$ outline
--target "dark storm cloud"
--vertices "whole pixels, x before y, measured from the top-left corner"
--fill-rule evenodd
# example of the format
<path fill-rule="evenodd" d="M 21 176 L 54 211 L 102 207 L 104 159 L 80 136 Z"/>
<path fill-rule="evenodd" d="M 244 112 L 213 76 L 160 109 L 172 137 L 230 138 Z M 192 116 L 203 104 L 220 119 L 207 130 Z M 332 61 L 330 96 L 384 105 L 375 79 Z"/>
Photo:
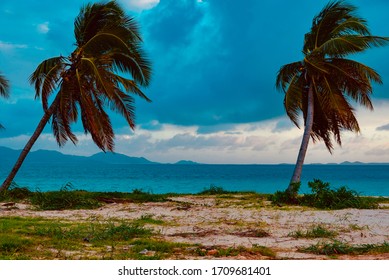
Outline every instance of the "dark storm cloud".
<path fill-rule="evenodd" d="M 255 122 L 284 115 L 283 94 L 276 91 L 274 84 L 277 72 L 282 65 L 302 59 L 301 51 L 304 35 L 309 29 L 313 18 L 328 1 L 315 1 L 298 0 L 294 1 L 256 1 L 211 0 L 200 2 L 193 0 L 163 0 L 152 9 L 139 13 L 127 12 L 139 21 L 144 38 L 145 48 L 153 64 L 153 77 L 151 85 L 145 92 L 154 102 L 148 103 L 136 98 L 137 125 L 146 129 L 159 129 L 161 124 L 199 125 L 198 133 L 208 133 L 233 124 Z M 40 101 L 33 101 L 34 92 L 28 83 L 28 77 L 42 60 L 59 55 L 69 55 L 73 48 L 73 21 L 82 5 L 90 1 L 71 0 L 47 1 L 27 1 L 1 0 L 0 5 L 0 23 L 3 27 L 0 34 L 0 41 L 16 48 L 6 51 L 0 49 L 0 71 L 10 79 L 12 86 L 12 105 L 0 100 L 0 123 L 6 125 L 9 120 L 13 120 L 13 127 L 0 135 L 32 132 L 36 124 L 26 115 L 16 113 L 22 110 L 30 110 L 38 121 L 41 115 Z M 389 35 L 388 1 L 375 0 L 367 1 L 350 1 L 358 7 L 358 13 L 366 18 L 374 35 Z M 387 65 L 389 58 L 389 47 L 370 50 L 361 57 L 362 62 L 374 68 L 382 75 L 384 86 L 375 86 L 375 97 L 388 99 L 389 71 Z M 126 124 L 120 117 L 113 115 L 114 127 L 121 127 Z M 47 23 L 47 33 L 38 33 L 38 24 Z M 79 125 L 74 130 L 82 131 Z M 276 129 L 284 128 L 282 123 Z"/>
<path fill-rule="evenodd" d="M 236 1 L 228 0 L 220 1 L 212 0 L 201 3 L 185 1 L 161 0 L 160 4 L 142 17 L 146 32 L 146 42 L 151 46 L 150 53 L 155 65 L 153 85 L 148 91 L 154 103 L 149 105 L 139 104 L 140 119 L 150 118 L 165 122 L 186 125 L 214 125 L 224 123 L 241 123 L 259 121 L 285 114 L 282 105 L 283 94 L 276 91 L 274 85 L 275 77 L 281 65 L 302 59 L 301 51 L 304 34 L 309 31 L 313 16 L 318 13 L 326 1 L 313 2 L 301 1 Z M 373 12 L 362 15 L 369 21 L 373 21 L 373 32 L 378 28 L 373 13 L 383 13 L 379 2 Z M 386 68 L 378 60 L 377 65 L 371 65 L 379 71 Z M 381 50 L 382 57 L 388 54 L 388 50 Z M 372 60 L 366 55 L 367 64 Z M 369 54 L 377 51 L 370 49 Z M 377 86 L 377 91 L 383 89 Z M 385 97 L 378 92 L 378 96 Z"/>

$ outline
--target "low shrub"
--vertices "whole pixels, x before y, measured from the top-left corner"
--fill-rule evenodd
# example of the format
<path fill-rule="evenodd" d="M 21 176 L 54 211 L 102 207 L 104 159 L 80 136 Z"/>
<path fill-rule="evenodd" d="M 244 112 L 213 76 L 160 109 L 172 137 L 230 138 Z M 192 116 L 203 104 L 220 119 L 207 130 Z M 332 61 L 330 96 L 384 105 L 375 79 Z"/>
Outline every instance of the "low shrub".
<path fill-rule="evenodd" d="M 0 201 L 18 201 L 28 199 L 30 196 L 31 198 L 32 192 L 26 187 L 21 187 L 15 184 L 12 184 L 10 188 L 4 192 L 1 192 L 0 195 Z"/>
<path fill-rule="evenodd" d="M 330 188 L 330 184 L 328 182 L 324 182 L 318 179 L 314 179 L 312 182 L 308 182 L 308 185 L 311 190 L 311 194 L 305 194 L 301 196 L 295 196 L 287 191 L 279 191 L 270 197 L 273 204 L 280 205 L 280 204 L 297 205 L 313 207 L 321 209 L 343 209 L 347 208 L 368 209 L 373 209 L 378 208 L 378 204 L 376 200 L 366 197 L 361 197 L 358 193 L 343 186 L 337 189 Z"/>
<path fill-rule="evenodd" d="M 225 190 L 221 187 L 215 186 L 216 185 L 211 185 L 210 187 L 203 190 L 204 191 L 199 192 L 200 195 L 215 195 L 228 194 L 233 192 Z"/>
<path fill-rule="evenodd" d="M 71 186 L 66 185 L 59 191 L 42 192 L 40 191 L 35 192 L 30 199 L 31 203 L 35 206 L 40 210 L 54 210 L 77 209 L 94 209 L 100 207 L 102 204 L 94 198 L 93 198 L 91 194 L 85 191 L 77 190 L 71 190 Z"/>

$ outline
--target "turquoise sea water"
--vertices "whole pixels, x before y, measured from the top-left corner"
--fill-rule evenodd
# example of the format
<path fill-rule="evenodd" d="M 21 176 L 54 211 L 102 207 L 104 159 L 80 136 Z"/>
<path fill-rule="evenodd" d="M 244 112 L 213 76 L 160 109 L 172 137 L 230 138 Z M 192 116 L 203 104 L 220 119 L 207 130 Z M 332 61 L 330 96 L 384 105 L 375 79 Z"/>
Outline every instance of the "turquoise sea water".
<path fill-rule="evenodd" d="M 23 166 L 15 180 L 18 185 L 27 186 L 33 190 L 40 189 L 41 191 L 58 190 L 67 183 L 71 183 L 74 188 L 92 191 L 113 191 L 130 192 L 135 189 L 140 189 L 154 193 L 197 193 L 213 185 L 234 191 L 255 191 L 261 193 L 273 193 L 277 190 L 284 190 L 288 184 L 294 165 L 172 165 L 158 164 L 156 165 L 104 165 L 82 166 L 59 165 Z M 301 192 L 309 192 L 307 182 L 317 178 L 331 183 L 331 187 L 347 186 L 363 195 L 389 196 L 389 165 L 305 165 L 303 171 Z M 0 179 L 4 180 L 7 170 L 0 167 Z"/>

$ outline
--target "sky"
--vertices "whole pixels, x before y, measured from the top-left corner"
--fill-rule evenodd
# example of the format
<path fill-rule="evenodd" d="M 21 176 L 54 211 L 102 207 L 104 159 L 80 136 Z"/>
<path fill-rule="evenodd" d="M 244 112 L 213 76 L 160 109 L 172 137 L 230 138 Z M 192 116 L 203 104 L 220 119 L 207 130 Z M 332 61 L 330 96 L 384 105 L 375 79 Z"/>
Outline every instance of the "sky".
<path fill-rule="evenodd" d="M 146 53 L 152 62 L 153 74 L 150 87 L 143 89 L 152 102 L 148 103 L 136 97 L 136 128 L 133 132 L 121 117 L 112 112 L 111 116 L 115 132 L 116 152 L 132 156 L 142 156 L 154 161 L 169 163 L 184 159 L 205 163 L 235 163 L 239 164 L 262 163 L 295 163 L 303 131 L 294 126 L 286 116 L 283 106 L 283 93 L 276 90 L 275 79 L 280 66 L 303 59 L 302 50 L 304 34 L 309 32 L 313 18 L 328 2 L 323 0 L 267 1 L 249 0 L 118 0 L 128 15 L 132 16 L 140 24 Z M 37 125 L 43 113 L 41 102 L 34 99 L 35 92 L 27 80 L 39 63 L 45 59 L 60 55 L 68 56 L 74 50 L 73 23 L 82 5 L 91 1 L 77 0 L 43 0 L 39 1 L 23 0 L 0 0 L 0 72 L 7 77 L 11 84 L 11 98 L 0 100 L 0 122 L 6 129 L 0 131 L 0 146 L 22 149 Z M 346 132 L 342 133 L 342 146 L 337 146 L 331 155 L 322 142 L 310 143 L 306 163 L 323 163 L 349 161 L 380 162 L 389 162 L 389 46 L 381 48 L 374 48 L 353 58 L 375 69 L 382 77 L 384 85 L 374 85 L 373 102 L 374 112 L 356 106 L 356 113 L 361 129 L 361 134 Z M 358 14 L 366 19 L 372 33 L 378 36 L 389 36 L 389 0 L 349 0 L 348 2 L 358 7 Z M 72 127 L 79 139 L 76 147 L 70 142 L 59 149 L 48 125 L 33 148 L 55 150 L 66 154 L 89 155 L 99 152 L 89 135 L 85 135 L 80 122 Z"/>

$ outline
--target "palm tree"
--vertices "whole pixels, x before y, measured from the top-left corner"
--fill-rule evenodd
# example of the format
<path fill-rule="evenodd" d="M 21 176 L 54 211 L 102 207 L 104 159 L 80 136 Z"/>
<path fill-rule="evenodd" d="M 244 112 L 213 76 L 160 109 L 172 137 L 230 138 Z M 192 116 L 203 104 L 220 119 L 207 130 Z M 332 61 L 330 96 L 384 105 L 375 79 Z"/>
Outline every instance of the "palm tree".
<path fill-rule="evenodd" d="M 42 99 L 44 114 L 35 131 L 23 150 L 9 175 L 1 186 L 0 191 L 6 190 L 9 186 L 28 153 L 50 119 L 53 133 L 59 146 L 63 146 L 70 139 L 75 145 L 78 139 L 71 129 L 71 125 L 80 117 L 85 133 L 90 133 L 95 144 L 103 151 L 114 151 L 114 134 L 110 119 L 105 109 L 106 106 L 122 115 L 133 130 L 135 126 L 134 119 L 134 98 L 129 93 L 135 94 L 150 102 L 139 87 L 149 85 L 151 73 L 150 63 L 145 56 L 141 48 L 142 41 L 138 27 L 133 18 L 127 17 L 121 7 L 114 0 L 104 3 L 88 4 L 82 8 L 74 23 L 75 45 L 75 50 L 67 57 L 60 56 L 51 58 L 42 62 L 31 75 L 30 82 L 35 85 L 36 97 Z M 53 100 L 49 107 L 49 98 L 55 93 Z"/>
<path fill-rule="evenodd" d="M 8 98 L 9 96 L 9 83 L 7 79 L 2 75 L 0 73 L 0 96 L 5 97 L 3 98 Z M 0 129 L 2 129 L 4 128 L 0 123 Z"/>
<path fill-rule="evenodd" d="M 357 8 L 342 1 L 334 1 L 327 4 L 319 14 L 314 18 L 310 32 L 306 34 L 303 49 L 304 60 L 288 64 L 281 67 L 276 78 L 276 87 L 285 93 L 284 104 L 287 115 L 295 125 L 299 127 L 298 119 L 301 112 L 304 120 L 304 133 L 295 168 L 289 185 L 286 192 L 294 196 L 298 193 L 295 185 L 299 185 L 304 160 L 310 137 L 314 141 L 323 140 L 328 150 L 332 154 L 334 140 L 341 146 L 341 131 L 348 130 L 358 133 L 360 130 L 351 102 L 358 103 L 372 110 L 373 106 L 370 97 L 372 93 L 372 82 L 382 83 L 379 74 L 371 68 L 361 63 L 346 58 L 346 56 L 362 52 L 372 47 L 382 46 L 388 43 L 388 38 L 384 37 L 372 36 L 365 20 L 355 14 Z"/>

